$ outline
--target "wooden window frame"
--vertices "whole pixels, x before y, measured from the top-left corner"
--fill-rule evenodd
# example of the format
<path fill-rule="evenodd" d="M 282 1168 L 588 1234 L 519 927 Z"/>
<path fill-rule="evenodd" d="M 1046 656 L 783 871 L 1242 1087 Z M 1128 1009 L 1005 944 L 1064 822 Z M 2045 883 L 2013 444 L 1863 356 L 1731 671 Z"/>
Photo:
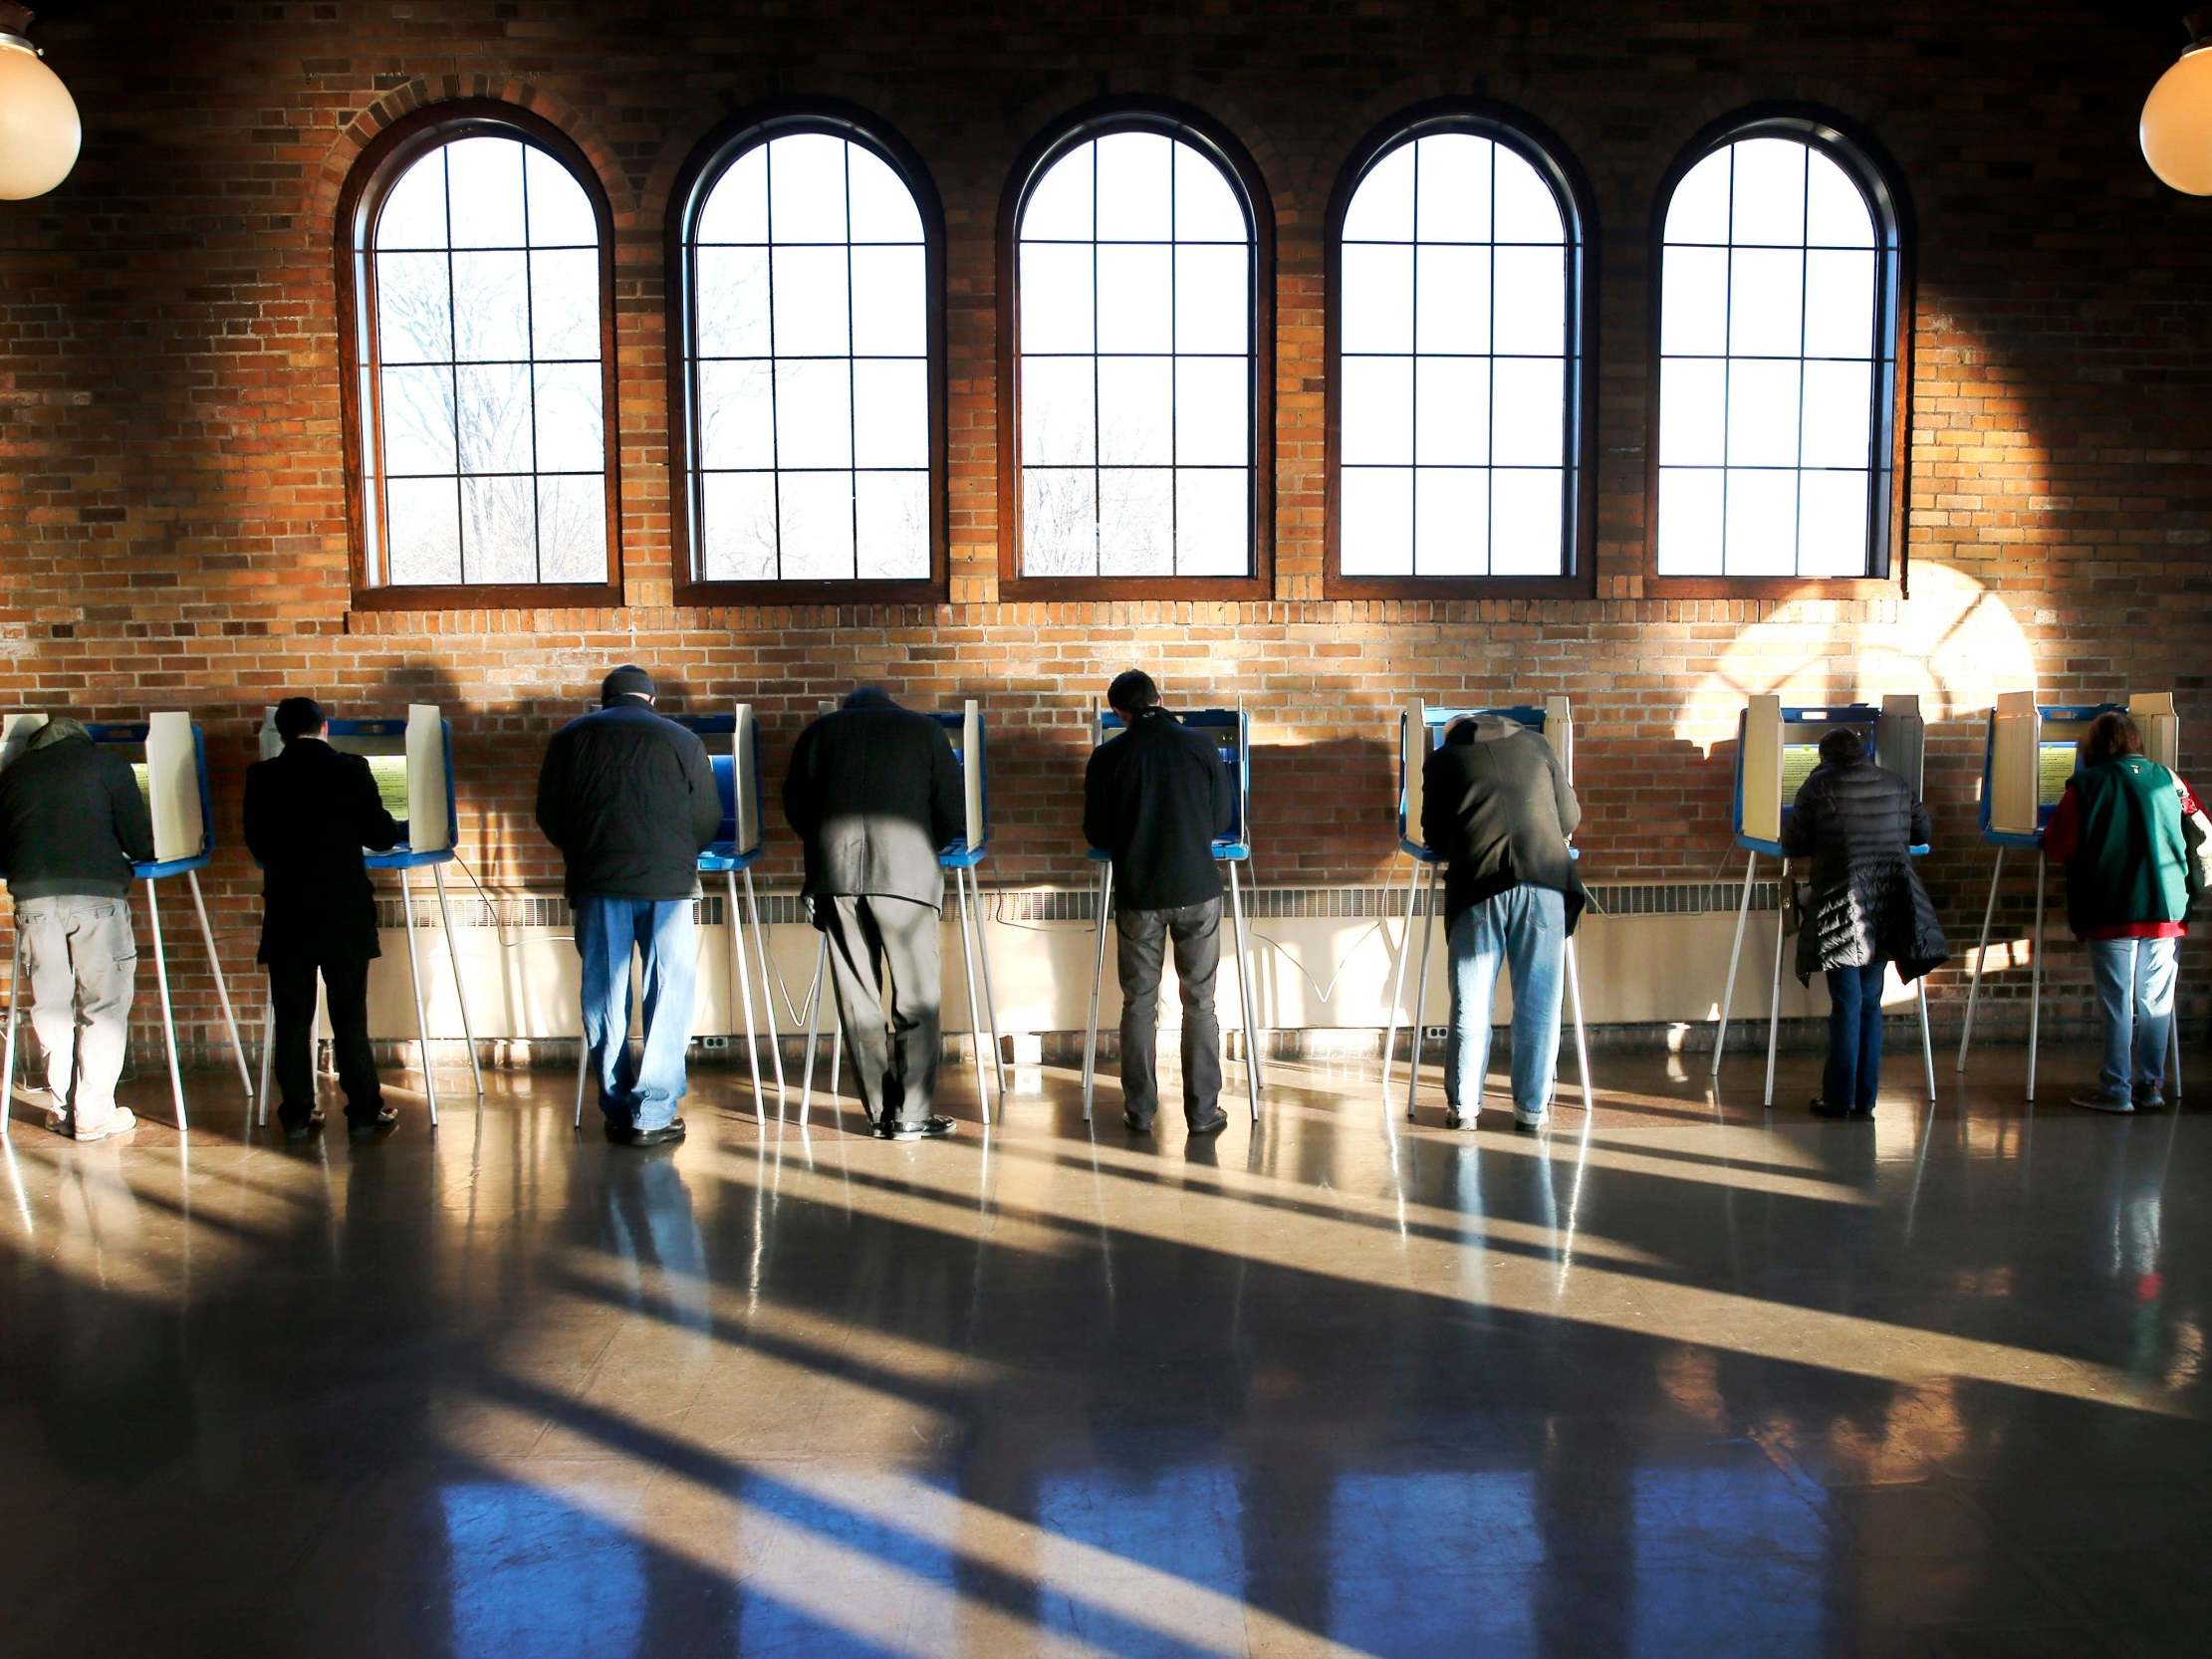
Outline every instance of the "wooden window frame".
<path fill-rule="evenodd" d="M 1165 99 L 1116 97 L 1082 105 L 1046 126 L 1025 148 L 1007 177 L 999 214 L 997 399 L 999 593 L 1003 601 L 1265 601 L 1274 598 L 1275 326 L 1276 246 L 1272 198 L 1249 150 L 1224 126 L 1195 107 Z M 1245 576 L 1027 577 L 1021 574 L 1022 470 L 1020 447 L 1018 243 L 1021 214 L 1031 189 L 1063 152 L 1091 139 L 1126 131 L 1152 131 L 1191 143 L 1229 172 L 1251 219 L 1253 234 L 1249 325 L 1253 358 L 1251 482 L 1251 568 Z"/>
<path fill-rule="evenodd" d="M 354 609 L 406 610 L 601 607 L 622 603 L 618 418 L 614 298 L 614 224 L 607 194 L 595 167 L 580 146 L 543 117 L 497 100 L 461 99 L 432 104 L 411 112 L 378 134 L 358 156 L 341 194 L 335 228 L 338 306 L 346 369 L 340 389 Z M 591 205 L 599 232 L 600 317 L 608 575 L 601 583 L 392 585 L 377 580 L 382 552 L 370 547 L 365 496 L 383 479 L 383 444 L 380 420 L 380 360 L 373 252 L 367 235 L 386 197 L 413 162 L 454 139 L 479 135 L 513 138 L 546 151 L 575 177 Z M 365 421 L 373 435 L 373 472 L 368 470 Z M 366 381 L 369 406 L 363 407 Z"/>
<path fill-rule="evenodd" d="M 1575 154 L 1545 124 L 1518 108 L 1486 100 L 1447 97 L 1399 112 L 1366 133 L 1338 174 L 1325 220 L 1325 597 L 1355 600 L 1565 598 L 1596 594 L 1598 334 L 1598 220 L 1595 193 Z M 1563 453 L 1569 499 L 1563 547 L 1567 568 L 1559 576 L 1498 576 L 1345 575 L 1342 569 L 1341 344 L 1343 297 L 1343 227 L 1358 185 L 1383 156 L 1419 136 L 1464 131 L 1503 144 L 1534 166 L 1560 198 L 1570 264 L 1566 310 L 1568 384 Z"/>
<path fill-rule="evenodd" d="M 1909 595 L 1908 508 L 1916 228 L 1911 198 L 1895 161 L 1877 139 L 1847 117 L 1824 107 L 1791 101 L 1767 101 L 1744 107 L 1707 124 L 1683 147 L 1659 182 L 1648 227 L 1645 529 L 1642 565 L 1647 597 L 1780 599 L 1794 596 L 1854 600 Z M 1877 263 L 1877 327 L 1889 338 L 1891 386 L 1874 394 L 1873 417 L 1888 427 L 1875 433 L 1869 463 L 1885 494 L 1884 511 L 1869 514 L 1869 564 L 1880 572 L 1859 577 L 1661 575 L 1658 568 L 1661 342 L 1666 217 L 1676 190 L 1691 168 L 1723 145 L 1767 133 L 1810 141 L 1834 159 L 1866 193 L 1875 226 Z"/>
<path fill-rule="evenodd" d="M 948 594 L 949 535 L 944 220 L 941 200 L 924 160 L 889 124 L 862 108 L 829 98 L 792 98 L 760 103 L 735 113 L 702 137 L 686 159 L 671 193 L 665 230 L 668 349 L 666 354 L 672 567 L 675 603 L 684 605 L 930 604 L 943 603 Z M 921 219 L 923 239 L 928 449 L 927 504 L 930 573 L 921 579 L 710 580 L 696 577 L 693 388 L 697 324 L 688 242 L 694 219 L 712 188 L 743 154 L 778 135 L 821 131 L 859 144 L 880 157 L 907 186 Z"/>

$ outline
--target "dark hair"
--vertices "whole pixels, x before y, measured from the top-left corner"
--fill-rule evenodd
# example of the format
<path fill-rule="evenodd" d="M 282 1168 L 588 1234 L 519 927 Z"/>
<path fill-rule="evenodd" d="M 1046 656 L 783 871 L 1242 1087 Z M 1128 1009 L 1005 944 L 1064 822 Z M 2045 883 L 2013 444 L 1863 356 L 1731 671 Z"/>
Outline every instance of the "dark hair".
<path fill-rule="evenodd" d="M 1848 727 L 1838 727 L 1830 730 L 1820 739 L 1819 752 L 1822 761 L 1831 764 L 1847 764 L 1861 759 L 1866 754 L 1863 740 L 1855 729 Z"/>
<path fill-rule="evenodd" d="M 326 713 L 314 699 L 302 696 L 284 698 L 276 707 L 273 720 L 280 737 L 288 743 L 298 738 L 318 733 L 327 721 Z"/>
<path fill-rule="evenodd" d="M 1155 682 L 1143 670 L 1129 669 L 1116 676 L 1109 684 L 1107 698 L 1110 708 L 1126 714 L 1140 713 L 1158 705 L 1160 698 Z"/>
<path fill-rule="evenodd" d="M 2098 765 L 2128 755 L 2140 755 L 2143 751 L 2143 742 L 2139 728 L 2128 713 L 2112 710 L 2100 714 L 2092 721 L 2079 744 L 2080 761 L 2085 766 Z"/>
<path fill-rule="evenodd" d="M 656 695 L 656 687 L 651 677 L 644 669 L 632 664 L 624 664 L 609 672 L 602 680 L 602 707 L 613 706 L 621 696 L 637 697 L 650 702 Z"/>

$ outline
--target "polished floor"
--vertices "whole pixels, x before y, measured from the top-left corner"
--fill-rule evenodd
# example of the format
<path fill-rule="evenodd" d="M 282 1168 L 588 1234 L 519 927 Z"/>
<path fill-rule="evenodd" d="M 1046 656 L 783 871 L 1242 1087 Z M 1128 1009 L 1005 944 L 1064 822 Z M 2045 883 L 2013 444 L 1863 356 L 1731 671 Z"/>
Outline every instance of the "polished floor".
<path fill-rule="evenodd" d="M 1756 1062 L 1734 1066 L 1716 1103 L 1699 1061 L 1603 1056 L 1599 1111 L 1563 1110 L 1545 1135 L 1446 1131 L 1432 1089 L 1413 1128 L 1366 1068 L 1278 1065 L 1261 1126 L 1236 1119 L 1217 1143 L 1129 1139 L 1109 1077 L 1094 1134 L 1068 1070 L 1013 1070 L 1004 1126 L 982 1135 L 966 1070 L 947 1070 L 956 1140 L 892 1146 L 859 1136 L 855 1104 L 764 1124 L 736 1070 L 697 1075 L 687 1145 L 639 1154 L 572 1133 L 567 1073 L 496 1075 L 480 1109 L 450 1077 L 435 1136 L 411 1093 L 394 1139 L 289 1148 L 245 1127 L 232 1076 L 196 1074 L 189 1140 L 169 1126 L 164 1078 L 131 1085 L 146 1122 L 128 1140 L 79 1147 L 18 1114 L 0 1194 L 0 1650 L 12 1656 L 1031 1655 L 2196 1655 L 2212 1630 L 2212 1450 L 2204 1363 L 2212 1288 L 2212 1129 L 2201 1111 L 2108 1120 L 2061 1104 L 2086 1056 L 2047 1054 L 2042 1105 L 2021 1105 L 2016 1061 L 1994 1055 L 1930 1113 L 1906 1054 L 1871 1126 L 1758 1112 Z M 1803 1100 L 1810 1066 L 1786 1060 L 1781 1099 Z"/>

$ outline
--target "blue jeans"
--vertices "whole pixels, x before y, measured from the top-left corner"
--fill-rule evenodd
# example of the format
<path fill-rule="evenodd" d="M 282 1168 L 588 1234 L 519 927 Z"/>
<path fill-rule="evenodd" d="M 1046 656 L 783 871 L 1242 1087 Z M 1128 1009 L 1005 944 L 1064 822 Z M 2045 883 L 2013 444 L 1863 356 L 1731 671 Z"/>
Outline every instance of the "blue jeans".
<path fill-rule="evenodd" d="M 1553 889 L 1521 885 L 1478 902 L 1452 921 L 1448 934 L 1451 1010 L 1445 1073 L 1447 1100 L 1465 1111 L 1479 1110 L 1489 1058 L 1492 998 L 1501 959 L 1509 966 L 1513 993 L 1512 1084 L 1515 1109 L 1521 1116 L 1540 1117 L 1547 1112 L 1556 1079 L 1560 1035 L 1566 929 L 1564 895 Z"/>
<path fill-rule="evenodd" d="M 1876 1104 L 1883 1046 L 1883 990 L 1886 962 L 1878 961 L 1864 966 L 1831 968 L 1824 972 L 1831 998 L 1829 1052 L 1824 1074 L 1823 1097 L 1832 1105 L 1870 1112 Z"/>
<path fill-rule="evenodd" d="M 2099 1073 L 2099 1089 L 2110 1098 L 2142 1101 L 2161 1094 L 2170 1034 L 2177 965 L 2175 939 L 2120 939 L 2088 941 L 2095 992 L 2104 1022 L 2104 1052 Z"/>
<path fill-rule="evenodd" d="M 601 1109 L 612 1124 L 650 1130 L 669 1124 L 686 1089 L 685 1057 L 691 1031 L 696 976 L 693 900 L 665 901 L 582 895 L 574 900 L 576 940 L 582 962 L 582 1015 L 591 1067 L 598 1079 Z M 643 1019 L 642 1058 L 633 1060 L 627 1041 L 631 1010 L 629 964 L 633 944 L 642 957 Z"/>

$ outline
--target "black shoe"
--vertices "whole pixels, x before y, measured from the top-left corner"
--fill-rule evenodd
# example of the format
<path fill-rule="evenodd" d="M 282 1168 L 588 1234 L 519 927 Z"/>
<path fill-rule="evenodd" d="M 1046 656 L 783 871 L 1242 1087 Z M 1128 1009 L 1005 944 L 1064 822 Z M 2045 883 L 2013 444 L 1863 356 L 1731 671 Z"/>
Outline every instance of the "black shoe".
<path fill-rule="evenodd" d="M 1149 1134 L 1152 1130 L 1152 1119 L 1148 1117 L 1141 1117 L 1132 1110 L 1125 1108 L 1121 1115 L 1124 1124 L 1128 1131 L 1134 1134 Z"/>
<path fill-rule="evenodd" d="M 1817 1096 L 1810 1100 L 1809 1109 L 1813 1115 L 1828 1119 L 1844 1119 L 1852 1115 L 1851 1108 L 1842 1104 L 1830 1102 L 1823 1097 Z"/>
<path fill-rule="evenodd" d="M 357 1140 L 370 1138 L 390 1132 L 398 1125 L 398 1114 L 395 1107 L 385 1105 L 377 1108 L 372 1115 L 363 1116 L 348 1112 L 350 1137 Z"/>
<path fill-rule="evenodd" d="M 1210 1117 L 1190 1123 L 1187 1132 L 1189 1139 L 1201 1139 L 1217 1135 L 1225 1129 L 1229 1121 L 1227 1112 L 1217 1109 Z"/>
<path fill-rule="evenodd" d="M 617 1125 L 610 1120 L 606 1129 L 607 1138 L 614 1144 L 642 1148 L 681 1142 L 686 1136 L 686 1123 L 678 1116 L 662 1127 L 642 1128 L 631 1125 Z"/>
<path fill-rule="evenodd" d="M 1871 1106 L 1855 1106 L 1848 1112 L 1848 1119 L 1855 1121 L 1869 1121 L 1874 1117 L 1875 1108 Z"/>
<path fill-rule="evenodd" d="M 909 1141 L 947 1136 L 954 1131 L 954 1120 L 945 1116 L 932 1115 L 915 1122 L 893 1120 L 877 1125 L 873 1132 L 876 1138 L 897 1141 Z"/>
<path fill-rule="evenodd" d="M 304 1118 L 292 1119 L 279 1114 L 285 1141 L 289 1143 L 303 1142 L 322 1131 L 326 1124 L 326 1115 L 322 1107 L 316 1106 Z"/>
<path fill-rule="evenodd" d="M 1469 1119 L 1456 1103 L 1447 1103 L 1445 1118 L 1446 1127 L 1458 1129 L 1468 1126 Z"/>

